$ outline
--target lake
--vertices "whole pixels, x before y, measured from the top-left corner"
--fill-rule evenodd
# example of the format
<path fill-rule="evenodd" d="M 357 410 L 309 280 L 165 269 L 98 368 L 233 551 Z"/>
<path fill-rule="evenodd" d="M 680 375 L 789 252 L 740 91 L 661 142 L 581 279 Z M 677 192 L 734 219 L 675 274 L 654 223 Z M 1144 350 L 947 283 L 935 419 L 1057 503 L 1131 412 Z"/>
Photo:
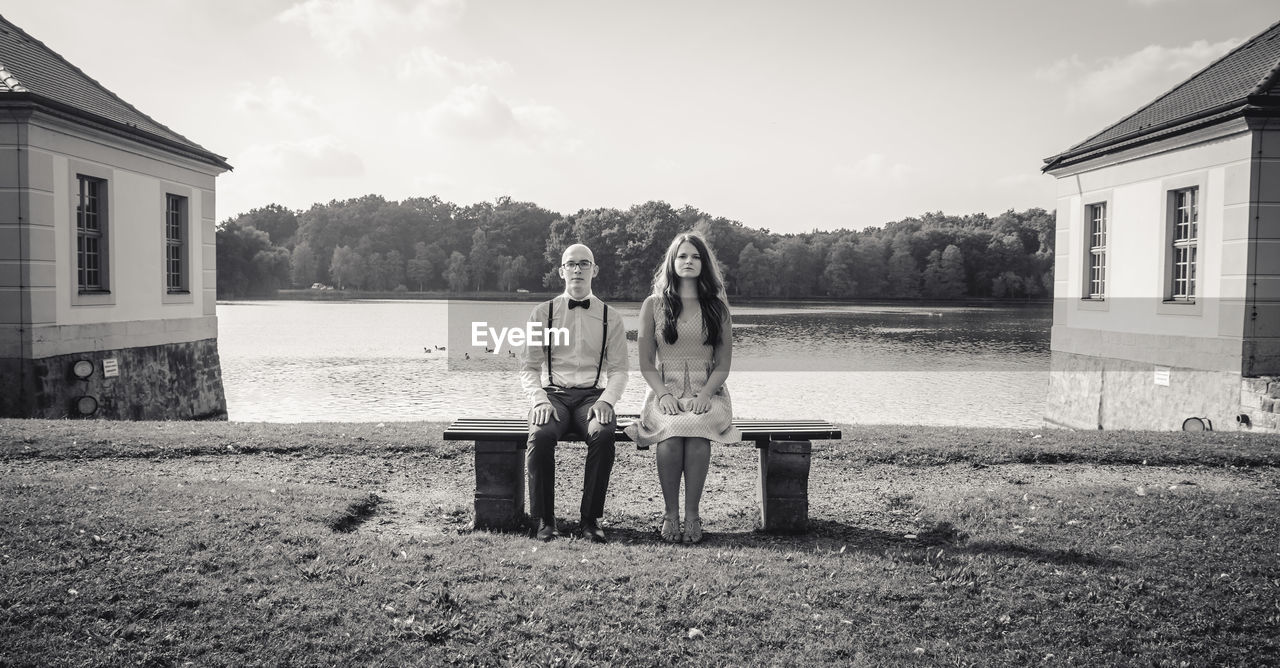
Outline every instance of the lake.
<path fill-rule="evenodd" d="M 1040 428 L 1048 379 L 1051 306 L 962 307 L 832 304 L 734 305 L 734 365 L 728 384 L 738 418 L 823 418 L 842 423 L 939 425 Z M 355 300 L 334 302 L 256 301 L 218 303 L 219 349 L 230 420 L 247 422 L 380 421 L 445 421 L 464 416 L 492 415 L 519 416 L 527 409 L 516 378 L 516 360 L 503 349 L 488 355 L 483 347 L 466 349 L 462 313 L 497 309 L 526 314 L 533 304 L 492 302 Z M 618 412 L 639 413 L 645 385 L 638 371 L 635 341 L 630 344 L 632 373 Z M 639 303 L 615 303 L 630 330 L 636 327 Z"/>

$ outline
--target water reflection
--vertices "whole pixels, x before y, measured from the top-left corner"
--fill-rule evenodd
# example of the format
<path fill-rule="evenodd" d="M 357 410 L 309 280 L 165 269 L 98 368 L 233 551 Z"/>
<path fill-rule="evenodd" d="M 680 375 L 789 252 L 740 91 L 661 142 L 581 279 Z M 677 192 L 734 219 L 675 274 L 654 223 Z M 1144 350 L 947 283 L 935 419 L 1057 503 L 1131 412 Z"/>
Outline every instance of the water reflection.
<path fill-rule="evenodd" d="M 1023 427 L 1039 427 L 1047 381 L 1050 309 L 918 308 L 850 306 L 735 307 L 735 367 L 729 382 L 739 417 L 780 418 L 821 417 L 840 422 Z M 476 349 L 463 364 L 451 364 L 437 347 L 449 339 L 448 304 L 441 301 L 242 302 L 218 304 L 220 353 L 231 420 L 286 422 L 323 421 L 446 420 L 466 415 L 521 415 L 525 405 L 515 377 L 517 361 L 505 354 L 490 355 Z M 644 394 L 643 379 L 634 371 L 618 411 L 637 413 Z M 639 304 L 618 304 L 628 327 L 634 329 Z M 631 343 L 632 367 L 636 369 L 636 343 Z"/>
<path fill-rule="evenodd" d="M 748 360 L 741 370 L 786 368 L 810 371 L 903 371 L 974 370 L 997 371 L 1042 370 L 1047 368 L 1049 342 L 1048 309 L 972 309 L 955 308 L 908 311 L 868 311 L 860 310 L 757 314 L 749 311 L 735 315 L 735 325 L 746 325 L 735 330 L 735 356 Z"/>

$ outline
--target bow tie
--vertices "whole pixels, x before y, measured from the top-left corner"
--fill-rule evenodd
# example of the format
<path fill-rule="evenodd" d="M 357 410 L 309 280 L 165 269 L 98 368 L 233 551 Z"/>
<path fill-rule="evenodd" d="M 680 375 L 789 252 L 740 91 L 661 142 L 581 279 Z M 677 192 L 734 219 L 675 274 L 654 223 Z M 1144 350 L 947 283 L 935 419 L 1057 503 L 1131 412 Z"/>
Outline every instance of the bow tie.
<path fill-rule="evenodd" d="M 590 299 L 576 300 L 570 298 L 568 301 L 568 308 L 571 310 L 575 308 L 581 307 L 585 309 L 589 309 L 591 301 Z"/>

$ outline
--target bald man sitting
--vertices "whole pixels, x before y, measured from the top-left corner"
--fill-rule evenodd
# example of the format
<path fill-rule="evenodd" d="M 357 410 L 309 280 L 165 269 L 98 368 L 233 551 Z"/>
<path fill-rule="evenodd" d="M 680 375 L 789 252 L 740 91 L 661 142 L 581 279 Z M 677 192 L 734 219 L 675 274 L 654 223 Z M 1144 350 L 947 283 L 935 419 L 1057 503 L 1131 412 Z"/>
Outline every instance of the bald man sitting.
<path fill-rule="evenodd" d="M 575 243 L 563 252 L 558 274 L 565 282 L 565 293 L 535 307 L 529 319 L 547 329 L 564 328 L 568 334 L 568 341 L 550 341 L 544 346 L 526 345 L 522 353 L 521 384 L 530 404 L 527 462 L 531 514 L 538 520 L 537 540 L 548 541 L 559 535 L 554 508 L 555 450 L 558 442 L 571 429 L 586 439 L 587 453 L 580 515 L 582 537 L 601 544 L 607 539 L 599 524 L 615 457 L 614 436 L 616 421 L 614 407 L 623 392 L 629 375 L 625 326 L 619 313 L 591 294 L 591 282 L 600 270 L 589 247 Z"/>

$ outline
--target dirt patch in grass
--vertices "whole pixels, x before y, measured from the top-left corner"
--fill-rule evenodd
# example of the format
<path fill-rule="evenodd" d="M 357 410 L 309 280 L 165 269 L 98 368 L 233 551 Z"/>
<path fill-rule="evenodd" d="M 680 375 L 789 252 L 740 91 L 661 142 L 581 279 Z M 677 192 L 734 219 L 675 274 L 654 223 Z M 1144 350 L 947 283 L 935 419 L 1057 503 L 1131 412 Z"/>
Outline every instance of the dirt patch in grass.
<path fill-rule="evenodd" d="M 376 494 L 369 494 L 364 497 L 349 504 L 340 511 L 320 518 L 321 523 L 329 527 L 332 531 L 347 533 L 354 531 L 362 525 L 375 511 L 381 500 Z"/>

